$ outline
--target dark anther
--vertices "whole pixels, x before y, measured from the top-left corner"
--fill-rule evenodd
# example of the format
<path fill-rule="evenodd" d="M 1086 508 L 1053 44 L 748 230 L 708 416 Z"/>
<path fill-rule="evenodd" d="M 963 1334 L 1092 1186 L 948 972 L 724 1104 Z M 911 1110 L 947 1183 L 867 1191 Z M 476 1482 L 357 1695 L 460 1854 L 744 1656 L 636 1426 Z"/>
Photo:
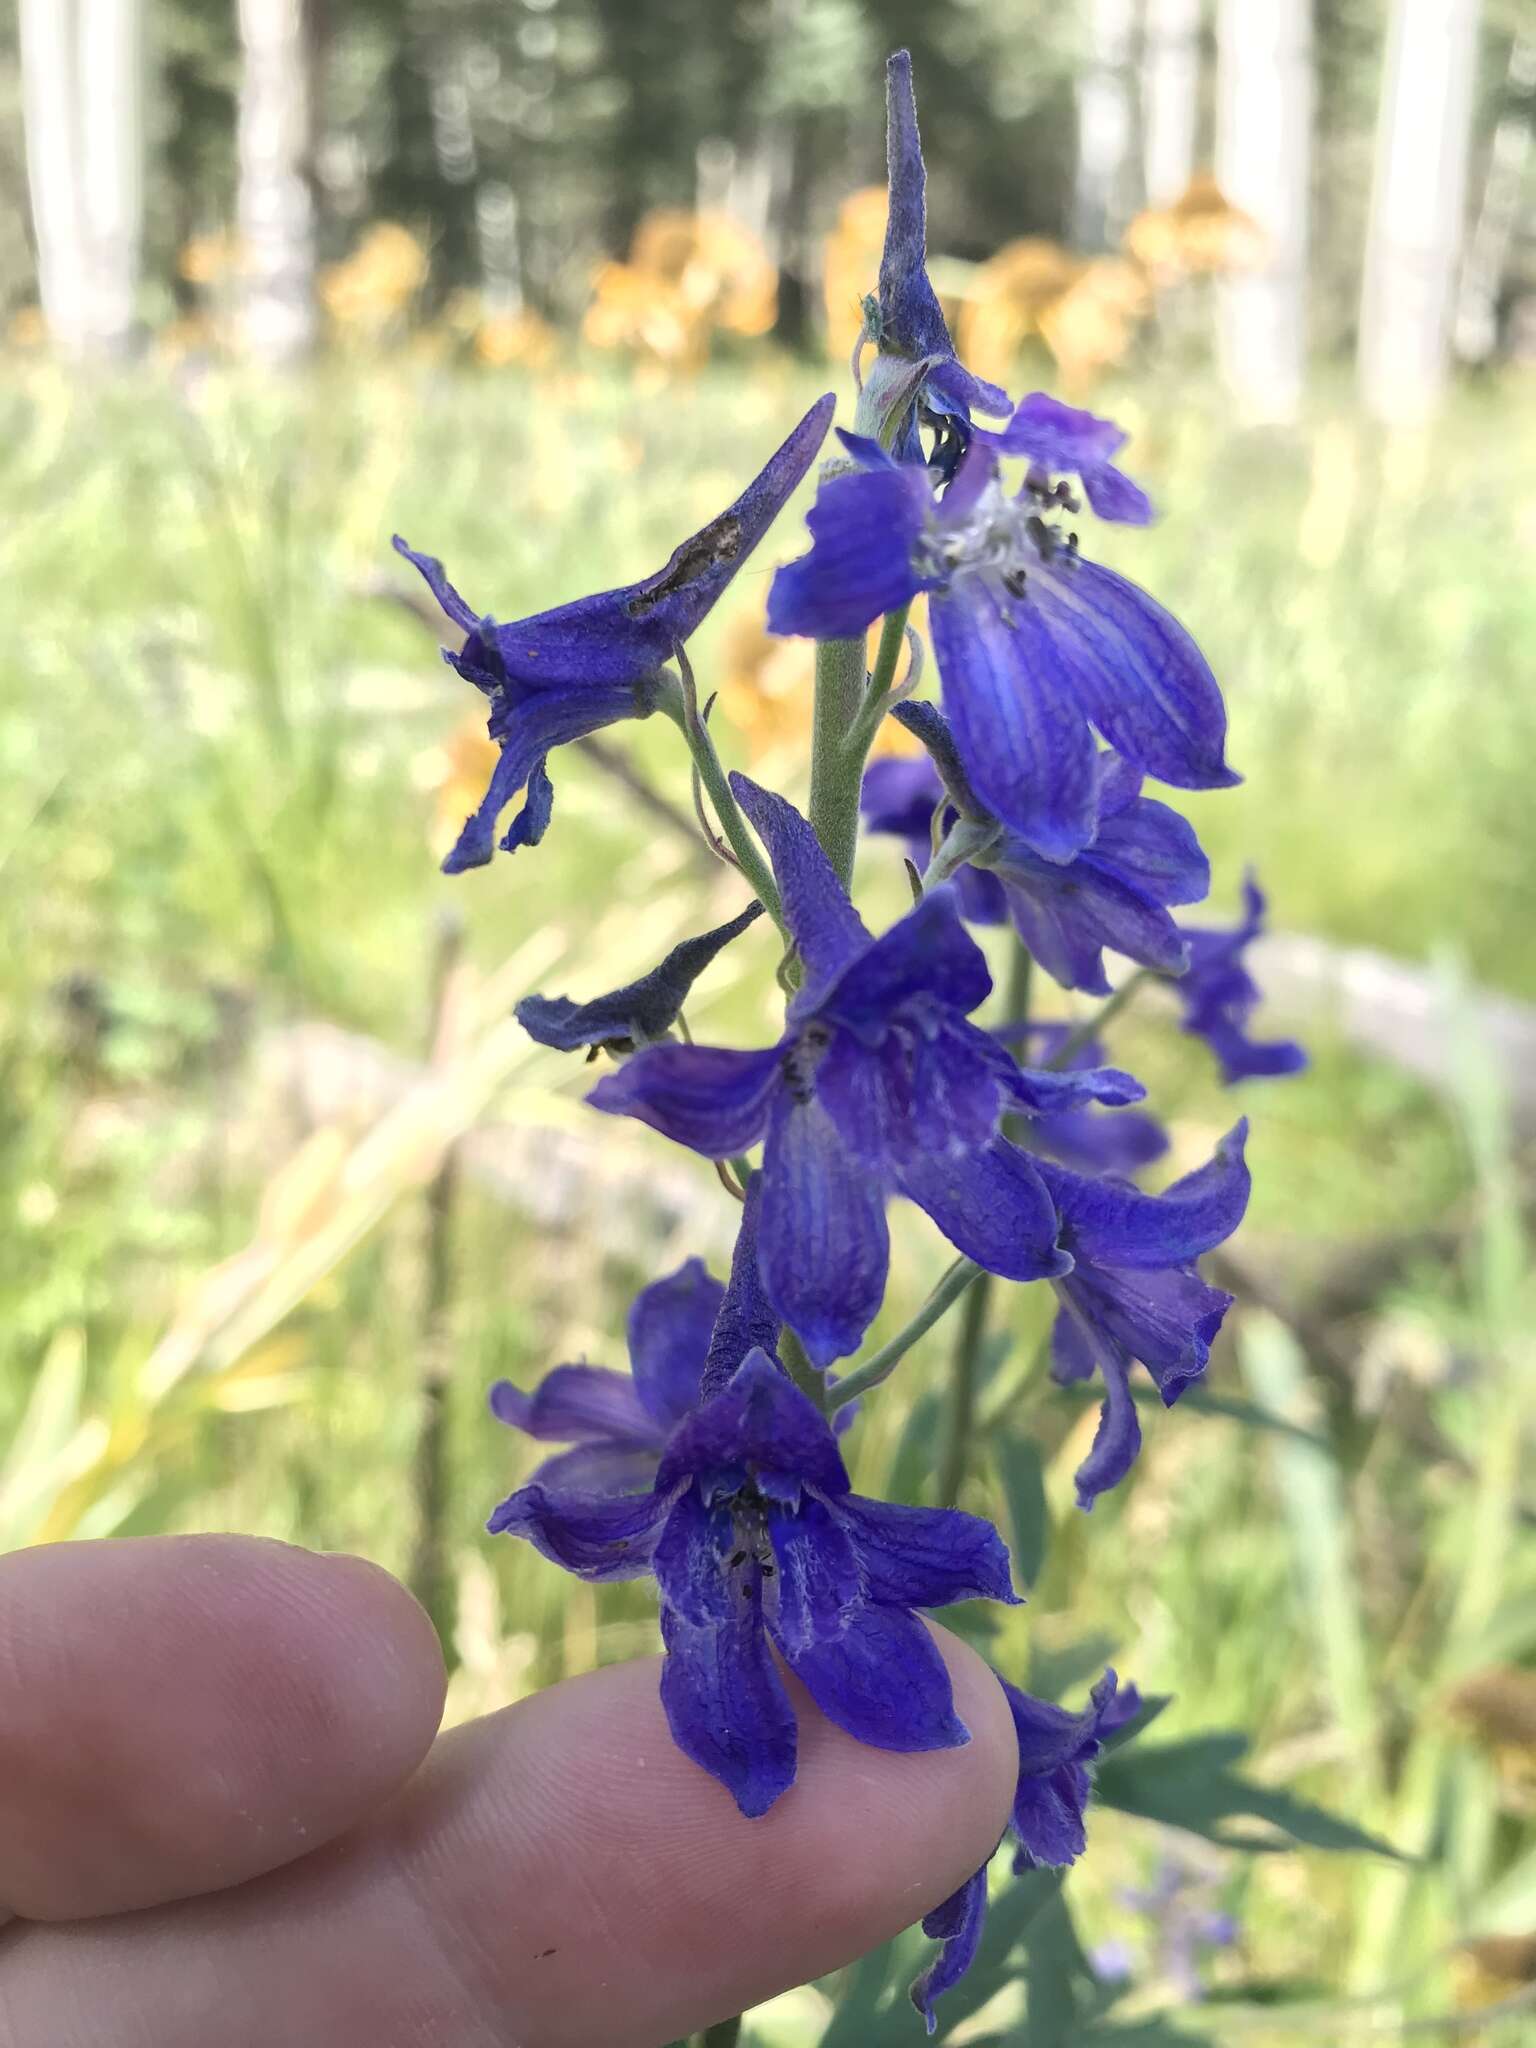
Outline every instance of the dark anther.
<path fill-rule="evenodd" d="M 748 1553 L 742 1549 L 737 1549 L 728 1560 L 728 1569 L 736 1570 L 746 1562 Z"/>
<path fill-rule="evenodd" d="M 1011 596 L 1022 599 L 1026 594 L 1027 579 L 1026 572 L 1022 569 L 1015 568 L 1005 572 L 1002 579 L 1004 587 Z"/>

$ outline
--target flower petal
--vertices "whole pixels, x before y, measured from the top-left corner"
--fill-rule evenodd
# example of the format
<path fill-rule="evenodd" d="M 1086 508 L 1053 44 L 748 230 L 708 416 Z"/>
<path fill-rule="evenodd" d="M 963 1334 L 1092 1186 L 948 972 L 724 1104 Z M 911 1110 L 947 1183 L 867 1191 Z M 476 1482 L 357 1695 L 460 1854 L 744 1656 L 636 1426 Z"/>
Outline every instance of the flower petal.
<path fill-rule="evenodd" d="M 1211 1161 L 1158 1195 L 1149 1195 L 1122 1182 L 1085 1179 L 1047 1161 L 1039 1169 L 1062 1217 L 1062 1242 L 1079 1260 L 1099 1265 L 1154 1268 L 1184 1264 L 1228 1238 L 1237 1227 L 1247 1206 L 1251 1183 L 1243 1154 L 1248 1126 L 1245 1118 L 1221 1140 Z"/>
<path fill-rule="evenodd" d="M 838 1504 L 838 1516 L 856 1551 L 868 1597 L 883 1604 L 927 1609 L 977 1597 L 1018 1604 L 1012 1585 L 1008 1549 L 995 1529 L 984 1519 L 958 1510 L 891 1504 L 852 1494 Z"/>
<path fill-rule="evenodd" d="M 932 501 L 925 473 L 911 464 L 896 468 L 841 474 L 823 483 L 806 521 L 814 542 L 809 552 L 776 571 L 768 594 L 767 627 L 772 634 L 834 639 L 859 636 L 875 619 L 910 602 L 924 584 L 913 565 L 913 551 Z"/>
<path fill-rule="evenodd" d="M 1099 1341 L 1099 1356 L 1112 1349 L 1123 1358 L 1142 1361 L 1157 1385 L 1165 1405 L 1172 1405 L 1186 1387 L 1203 1374 L 1209 1359 L 1210 1348 L 1235 1297 L 1205 1283 L 1192 1268 L 1145 1269 L 1082 1264 L 1066 1285 L 1066 1291 Z"/>
<path fill-rule="evenodd" d="M 651 1493 L 615 1497 L 559 1492 L 536 1483 L 520 1488 L 499 1505 L 486 1525 L 491 1534 L 509 1534 L 527 1539 L 543 1555 L 584 1580 L 605 1581 L 633 1578 L 648 1574 L 658 1537 L 670 1504 L 665 1494 Z"/>
<path fill-rule="evenodd" d="M 939 997 L 946 1007 L 967 1013 L 980 1005 L 992 991 L 992 981 L 983 952 L 964 929 L 955 895 L 942 887 L 930 893 L 876 941 L 866 947 L 817 998 L 817 1009 L 874 1045 L 887 1031 L 892 1011 L 915 996 L 927 994 Z"/>
<path fill-rule="evenodd" d="M 526 996 L 515 1007 L 516 1018 L 537 1042 L 564 1052 L 602 1044 L 641 1045 L 662 1039 L 674 1026 L 695 980 L 722 950 L 762 914 L 762 905 L 754 900 L 740 915 L 673 948 L 655 969 L 631 983 L 580 1005 L 565 997 Z"/>
<path fill-rule="evenodd" d="M 670 1043 L 642 1050 L 599 1081 L 586 1100 L 607 1113 L 633 1116 L 677 1142 L 713 1159 L 725 1159 L 757 1142 L 766 1128 L 771 1100 L 780 1082 L 781 1048 L 755 1052 Z"/>
<path fill-rule="evenodd" d="M 765 533 L 809 469 L 831 421 L 836 402 L 830 394 L 815 404 L 744 492 L 727 509 L 676 549 L 663 569 L 637 583 L 581 599 L 495 630 L 495 645 L 508 675 L 534 690 L 587 689 L 631 683 L 656 671 L 698 627 Z"/>
<path fill-rule="evenodd" d="M 1084 1512 L 1092 1509 L 1095 1499 L 1124 1480 L 1139 1453 L 1142 1440 L 1140 1425 L 1123 1355 L 1101 1346 L 1096 1356 L 1104 1390 L 1098 1425 L 1089 1453 L 1074 1475 L 1077 1504 Z M 1062 1321 L 1070 1321 L 1065 1311 L 1058 1317 L 1053 1336 L 1053 1371 L 1058 1378 L 1076 1376 L 1061 1361 L 1072 1357 L 1073 1338 L 1062 1339 Z M 1083 1338 L 1084 1348 L 1091 1349 Z"/>
<path fill-rule="evenodd" d="M 714 1325 L 725 1291 L 697 1258 L 690 1258 L 676 1272 L 646 1287 L 636 1296 L 628 1315 L 628 1344 L 635 1394 L 662 1434 L 699 1403 L 702 1376 Z"/>
<path fill-rule="evenodd" d="M 817 1095 L 798 1103 L 786 1089 L 774 1100 L 766 1143 L 760 1246 L 761 1275 L 768 1299 L 801 1340 L 814 1364 L 821 1368 L 854 1351 L 881 1306 L 888 1269 L 889 1246 L 883 1181 L 855 1158 Z"/>
<path fill-rule="evenodd" d="M 443 872 L 452 874 L 486 864 L 493 858 L 499 816 L 518 791 L 528 784 L 527 802 L 501 840 L 506 851 L 538 841 L 548 823 L 554 794 L 542 764 L 550 750 L 619 721 L 645 715 L 649 707 L 634 687 L 567 691 L 563 693 L 532 692 L 515 703 L 499 701 L 492 713 L 491 732 L 501 749 L 483 800 L 467 820 L 452 850 L 443 862 Z"/>
<path fill-rule="evenodd" d="M 979 575 L 967 575 L 929 600 L 930 628 L 954 738 L 972 786 L 987 808 L 1049 860 L 1069 860 L 1092 839 L 1097 815 L 1098 759 L 1086 708 L 1066 677 L 1055 646 L 1042 644 L 1037 608 L 1022 600 L 1014 602 L 1006 620 L 993 593 Z"/>
<path fill-rule="evenodd" d="M 528 1484 L 538 1486 L 550 1493 L 598 1496 L 634 1495 L 649 1490 L 654 1482 L 660 1445 L 639 1448 L 612 1441 L 593 1440 L 543 1460 L 529 1476 Z"/>
<path fill-rule="evenodd" d="M 763 1814 L 795 1780 L 797 1736 L 793 1709 L 770 1654 L 762 1620 L 760 1591 L 754 1583 L 732 1596 L 731 1583 L 720 1571 L 717 1539 L 710 1517 L 690 1489 L 673 1510 L 657 1552 L 657 1570 L 663 1593 L 661 1627 L 666 1653 L 659 1692 L 673 1738 L 680 1750 L 723 1784 L 747 1818 Z M 719 1600 L 699 1596 L 697 1588 L 723 1589 Z"/>
<path fill-rule="evenodd" d="M 1145 525 L 1155 517 L 1152 503 L 1140 487 L 1113 463 L 1084 467 L 1080 473 L 1085 494 L 1095 515 L 1108 522 Z"/>
<path fill-rule="evenodd" d="M 1109 463 L 1128 438 L 1116 422 L 1068 404 L 1041 390 L 1025 395 L 1004 427 L 977 436 L 1003 455 L 1027 458 L 1038 468 L 1054 475 L 1080 474 Z"/>
<path fill-rule="evenodd" d="M 870 936 L 807 821 L 788 802 L 735 771 L 730 778 L 731 788 L 752 826 L 767 848 L 783 901 L 785 917 L 806 968 L 806 979 L 797 1001 L 797 1011 L 814 1005 L 823 989 L 871 944 Z"/>
<path fill-rule="evenodd" d="M 1160 801 L 1142 798 L 1111 815 L 1102 815 L 1092 850 L 1092 860 L 1140 888 L 1162 905 L 1198 903 L 1210 891 L 1210 865 L 1188 820 Z"/>
<path fill-rule="evenodd" d="M 1016 1068 L 1012 1092 L 1018 1104 L 1029 1114 L 1049 1114 L 1095 1102 L 1119 1108 L 1144 1099 L 1145 1087 L 1125 1071 L 1104 1067 L 1081 1067 L 1074 1065 L 1064 1069 Z"/>
<path fill-rule="evenodd" d="M 1083 556 L 1059 556 L 1031 571 L 1024 609 L 1037 623 L 1040 661 L 1053 660 L 1087 715 L 1116 750 L 1163 781 L 1185 788 L 1221 788 L 1238 781 L 1223 759 L 1227 716 L 1215 678 L 1194 640 L 1168 612 L 1135 584 Z"/>
<path fill-rule="evenodd" d="M 771 1358 L 776 1354 L 781 1319 L 768 1302 L 761 1280 L 759 1238 L 763 1183 L 762 1172 L 753 1172 L 749 1178 L 728 1281 L 709 1340 L 701 1392 L 708 1399 L 724 1389 L 750 1352 L 758 1348 Z"/>
<path fill-rule="evenodd" d="M 1000 1137 L 985 1148 L 956 1156 L 930 1154 L 903 1161 L 898 1178 L 899 1190 L 922 1207 L 956 1248 L 987 1270 L 1018 1282 L 1055 1277 L 1070 1271 L 1070 1261 L 1056 1249 L 1057 1221 L 1055 1209 L 1032 1160 L 1017 1147 Z"/>
<path fill-rule="evenodd" d="M 814 1405 L 761 1349 L 749 1353 L 725 1389 L 683 1419 L 666 1446 L 656 1481 L 663 1493 L 687 1479 L 735 1467 L 756 1474 L 790 1476 L 835 1497 L 848 1492 L 849 1480 L 832 1429 Z"/>
<path fill-rule="evenodd" d="M 1089 1175 L 1111 1174 L 1129 1177 L 1167 1152 L 1169 1143 L 1166 1132 L 1153 1118 L 1131 1110 L 1114 1112 L 1089 1108 L 1065 1111 L 1037 1118 L 1031 1130 L 1031 1143 L 1077 1173 Z"/>
<path fill-rule="evenodd" d="M 860 1594 L 857 1558 L 834 1513 L 807 1494 L 798 1513 L 772 1516 L 769 1528 L 778 1569 L 774 1592 L 765 1602 L 765 1619 L 777 1647 L 828 1719 L 860 1741 L 905 1753 L 962 1746 L 970 1737 L 955 1714 L 949 1673 L 927 1629 L 904 1609 L 872 1603 Z"/>
<path fill-rule="evenodd" d="M 1017 1838 L 1016 1872 L 1031 1867 L 1061 1867 L 1073 1863 L 1086 1847 L 1084 1813 L 1090 1789 L 1089 1763 L 1099 1754 L 1107 1722 L 1113 1715 L 1117 1678 L 1111 1669 L 1093 1690 L 1089 1707 L 1078 1715 L 1026 1694 L 1006 1681 L 1001 1681 L 1012 1712 L 1019 1743 L 1020 1763 L 1012 1821 Z"/>
<path fill-rule="evenodd" d="M 440 608 L 448 618 L 466 634 L 474 633 L 485 623 L 462 598 L 447 577 L 442 564 L 438 559 L 415 551 L 398 534 L 393 536 L 392 544 L 395 550 L 415 567 L 426 581 Z"/>
<path fill-rule="evenodd" d="M 540 1441 L 567 1442 L 607 1441 L 629 1445 L 657 1445 L 661 1439 L 657 1419 L 644 1407 L 631 1376 L 588 1364 L 566 1364 L 551 1370 L 531 1394 L 523 1392 L 504 1379 L 494 1383 L 489 1396 L 492 1413 L 501 1421 Z"/>
<path fill-rule="evenodd" d="M 958 1891 L 922 1919 L 922 1932 L 941 1943 L 938 1953 L 909 1988 L 910 1999 L 923 2018 L 929 2036 L 936 2031 L 935 2001 L 958 1984 L 975 1960 L 986 1921 L 987 1905 L 987 1865 L 983 1865 Z"/>

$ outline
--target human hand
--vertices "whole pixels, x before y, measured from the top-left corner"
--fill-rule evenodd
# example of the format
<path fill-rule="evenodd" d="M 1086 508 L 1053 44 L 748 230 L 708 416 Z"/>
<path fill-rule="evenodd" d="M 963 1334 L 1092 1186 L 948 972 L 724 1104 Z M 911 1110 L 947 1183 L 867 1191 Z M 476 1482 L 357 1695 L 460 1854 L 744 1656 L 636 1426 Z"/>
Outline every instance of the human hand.
<path fill-rule="evenodd" d="M 0 2048 L 574 2048 L 652 2048 L 852 1960 L 947 1898 L 998 1842 L 1018 1771 L 1014 1727 L 995 1678 L 963 1644 L 937 1631 L 971 1744 L 909 1757 L 865 1747 L 834 1730 L 799 1692 L 800 1759 L 797 1785 L 764 1819 L 744 1821 L 723 1789 L 674 1749 L 658 1702 L 655 1659 L 606 1668 L 438 1737 L 445 1679 L 437 1643 L 422 1611 L 398 1583 L 363 1561 L 229 1535 L 49 1546 L 0 1558 L 0 1917 L 18 1915 L 0 1936 Z"/>

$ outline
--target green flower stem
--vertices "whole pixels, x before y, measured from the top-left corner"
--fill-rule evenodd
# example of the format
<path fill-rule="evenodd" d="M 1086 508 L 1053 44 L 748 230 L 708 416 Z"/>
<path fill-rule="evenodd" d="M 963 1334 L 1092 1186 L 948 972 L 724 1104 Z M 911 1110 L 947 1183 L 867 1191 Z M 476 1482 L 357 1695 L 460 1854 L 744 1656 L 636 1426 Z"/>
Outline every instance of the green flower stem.
<path fill-rule="evenodd" d="M 857 717 L 846 738 L 845 749 L 856 758 L 861 778 L 864 763 L 891 702 L 899 657 L 905 643 L 907 622 L 910 606 L 903 606 L 885 616 L 875 665 Z"/>
<path fill-rule="evenodd" d="M 797 1335 L 786 1324 L 780 1331 L 779 1352 L 788 1374 L 797 1387 L 824 1413 L 828 1411 L 828 1392 L 825 1376 L 812 1364 Z"/>
<path fill-rule="evenodd" d="M 855 759 L 848 743 L 866 693 L 865 642 L 861 639 L 823 641 L 817 644 L 809 822 L 845 889 L 851 889 L 857 834 L 862 757 Z"/>
<path fill-rule="evenodd" d="M 1064 1069 L 1081 1049 L 1127 1006 L 1144 985 L 1156 978 L 1150 970 L 1140 967 L 1103 1003 L 1095 1014 L 1074 1029 L 1046 1065 L 1051 1069 Z"/>
<path fill-rule="evenodd" d="M 744 875 L 788 945 L 791 940 L 783 919 L 781 900 L 770 869 L 737 804 L 709 732 L 700 719 L 690 718 L 680 693 L 674 699 L 666 696 L 659 707 L 679 726 L 727 840 Z"/>
<path fill-rule="evenodd" d="M 706 2029 L 700 2037 L 700 2048 L 737 2048 L 742 2024 L 741 2016 L 718 2022 Z"/>
<path fill-rule="evenodd" d="M 827 1397 L 827 1412 L 832 1413 L 871 1390 L 890 1376 L 905 1354 L 940 1320 L 984 1269 L 962 1256 L 947 1269 L 926 1302 L 903 1330 L 831 1389 Z"/>
<path fill-rule="evenodd" d="M 955 1506 L 967 1473 L 977 1411 L 978 1373 L 994 1278 L 985 1272 L 967 1294 L 953 1354 L 937 1485 L 939 1505 Z M 1007 1020 L 1010 1024 L 1027 1022 L 1033 967 L 1032 955 L 1022 941 L 1014 940 L 1005 1001 Z M 1027 1044 L 1021 1040 L 1014 1055 L 1022 1064 Z"/>

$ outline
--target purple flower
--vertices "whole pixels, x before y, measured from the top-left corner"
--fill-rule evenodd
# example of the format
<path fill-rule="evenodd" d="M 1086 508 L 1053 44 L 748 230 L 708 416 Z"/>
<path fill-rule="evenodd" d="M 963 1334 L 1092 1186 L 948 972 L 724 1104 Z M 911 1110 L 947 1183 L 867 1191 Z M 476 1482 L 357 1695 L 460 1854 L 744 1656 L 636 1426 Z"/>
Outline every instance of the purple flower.
<path fill-rule="evenodd" d="M 888 834 L 901 840 L 904 852 L 921 875 L 931 856 L 931 820 L 947 793 L 933 762 L 924 754 L 915 758 L 883 757 L 870 763 L 864 773 L 859 804 L 865 826 L 872 834 Z M 970 923 L 990 925 L 1006 921 L 1007 907 L 998 878 L 967 863 L 952 878 L 963 916 Z M 945 809 L 941 830 L 947 831 L 957 815 L 952 805 Z"/>
<path fill-rule="evenodd" d="M 1251 1183 L 1243 1155 L 1248 1125 L 1243 1120 L 1220 1142 L 1211 1161 L 1154 1197 L 1116 1179 L 1088 1179 L 1045 1161 L 1039 1169 L 1061 1216 L 1061 1244 L 1074 1258 L 1073 1270 L 1055 1283 L 1059 1306 L 1052 1339 L 1052 1375 L 1060 1382 L 1087 1381 L 1097 1368 L 1105 1388 L 1099 1427 L 1088 1457 L 1075 1475 L 1079 1505 L 1085 1508 L 1125 1476 L 1140 1449 L 1140 1428 L 1129 1379 L 1131 1364 L 1141 1361 L 1168 1407 L 1206 1369 L 1210 1348 L 1234 1297 L 1201 1281 L 1193 1261 L 1232 1234 L 1245 1212 Z"/>
<path fill-rule="evenodd" d="M 648 716 L 656 704 L 662 668 L 701 623 L 806 473 L 825 435 L 836 402 L 830 394 L 815 405 L 736 502 L 677 549 L 662 570 L 638 583 L 588 597 L 504 626 L 475 613 L 449 582 L 438 560 L 411 550 L 397 535 L 394 547 L 421 571 L 443 611 L 467 636 L 459 652 L 444 651 L 446 660 L 490 700 L 489 734 L 502 750 L 485 796 L 442 865 L 451 874 L 491 860 L 501 812 L 526 787 L 524 804 L 499 842 L 504 851 L 538 843 L 549 823 L 554 796 L 545 765 L 549 751 L 619 720 Z"/>
<path fill-rule="evenodd" d="M 1148 524 L 1154 514 L 1146 494 L 1111 461 L 1129 437 L 1116 423 L 1062 403 L 1043 392 L 1035 392 L 1022 400 L 1005 427 L 995 432 L 981 430 L 977 436 L 1003 455 L 1027 457 L 1038 494 L 1045 495 L 1052 477 L 1079 476 L 1093 513 L 1108 522 Z M 1055 499 L 1071 507 L 1058 484 Z"/>
<path fill-rule="evenodd" d="M 1199 901 L 1209 889 L 1209 865 L 1190 824 L 1168 806 L 1142 795 L 1142 772 L 1111 752 L 1099 755 L 1098 814 L 1094 836 L 1081 853 L 1065 863 L 1042 859 L 1021 835 L 1005 829 L 977 865 L 1000 886 L 1005 909 L 1034 959 L 1064 988 L 1109 995 L 1103 957 L 1106 947 L 1169 976 L 1182 974 L 1188 958 L 1185 938 L 1169 914 L 1168 906 Z M 932 704 L 908 702 L 897 707 L 894 717 L 922 741 L 959 810 L 976 823 L 995 822 L 973 790 L 944 715 Z"/>
<path fill-rule="evenodd" d="M 811 551 L 777 572 L 769 592 L 768 623 L 772 632 L 824 638 L 859 634 L 874 619 L 928 590 L 930 627 L 955 744 L 980 803 L 1047 862 L 1068 863 L 1091 844 L 1099 820 L 1102 773 L 1094 729 L 1133 767 L 1180 787 L 1214 789 L 1237 781 L 1224 759 L 1225 711 L 1214 676 L 1185 629 L 1136 585 L 1085 557 L 1053 521 L 1061 496 L 1033 467 L 1016 497 L 1004 495 L 995 451 L 977 438 L 948 485 L 937 494 L 925 468 L 893 460 L 867 438 L 840 436 L 861 467 L 825 481 L 808 517 Z"/>
<path fill-rule="evenodd" d="M 1107 1110 L 1093 1105 L 1045 1114 L 1034 1121 L 1030 1130 L 1031 1148 L 1045 1153 L 1080 1174 L 1130 1176 L 1163 1155 L 1169 1147 L 1166 1133 L 1154 1118 L 1133 1109 Z M 1025 1027 L 1026 1042 L 1042 1064 L 1054 1065 L 1072 1030 L 1065 1024 L 1036 1024 Z M 1065 1071 L 1092 1069 L 1103 1063 L 1104 1051 L 1097 1039 L 1085 1040 L 1065 1064 Z M 1016 1035 L 1004 1029 L 995 1034 L 1002 1043 L 1014 1042 Z"/>
<path fill-rule="evenodd" d="M 722 1782 L 748 1817 L 765 1812 L 795 1780 L 797 1726 L 770 1644 L 833 1723 L 867 1744 L 902 1752 L 955 1747 L 969 1738 L 955 1710 L 947 1668 L 914 1610 L 981 1596 L 1013 1603 L 1006 1548 L 990 1525 L 961 1511 L 887 1505 L 854 1494 L 831 1427 L 762 1348 L 753 1348 L 722 1389 L 682 1419 L 666 1441 L 649 1491 L 616 1496 L 532 1482 L 512 1495 L 491 1517 L 490 1530 L 523 1536 L 548 1557 L 584 1579 L 602 1581 L 654 1573 L 659 1587 L 665 1659 L 660 1694 L 674 1739 L 685 1754 Z"/>
<path fill-rule="evenodd" d="M 699 1402 L 701 1381 L 726 1292 L 695 1257 L 669 1276 L 643 1289 L 632 1305 L 628 1320 L 629 1375 L 583 1363 L 556 1366 L 530 1395 L 502 1379 L 491 1388 L 490 1405 L 498 1419 L 541 1442 L 570 1443 L 576 1447 L 545 1460 L 530 1477 L 531 1486 L 589 1494 L 621 1494 L 650 1486 L 669 1433 Z"/>
<path fill-rule="evenodd" d="M 1293 1040 L 1257 1041 L 1247 1035 L 1247 1023 L 1261 999 L 1261 992 L 1244 964 L 1243 952 L 1263 931 L 1267 903 L 1251 870 L 1244 878 L 1244 918 L 1235 929 L 1183 928 L 1190 953 L 1189 967 L 1177 990 L 1184 1008 L 1183 1030 L 1204 1038 L 1220 1063 L 1223 1079 L 1229 1085 L 1248 1078 L 1285 1076 L 1300 1071 L 1308 1064 L 1305 1049 Z"/>
<path fill-rule="evenodd" d="M 910 54 L 900 49 L 886 61 L 887 104 L 888 216 L 876 300 L 866 303 L 867 326 L 883 352 L 929 364 L 916 405 L 899 431 L 897 444 L 903 459 L 920 459 L 915 412 L 922 411 L 963 442 L 973 409 L 995 416 L 1009 412 L 1008 393 L 967 371 L 957 360 L 949 330 L 926 270 L 926 174 L 918 129 Z"/>
<path fill-rule="evenodd" d="M 1093 1690 L 1088 1708 L 1078 1715 L 1033 1697 L 1000 1679 L 1013 1716 L 1019 1747 L 1019 1771 L 1009 1831 L 1015 1842 L 1014 1873 L 1037 1867 L 1060 1868 L 1073 1864 L 1087 1846 L 1084 1814 L 1091 1787 L 1091 1765 L 1107 1739 L 1139 1711 L 1141 1702 L 1134 1686 L 1117 1694 L 1117 1676 L 1110 1668 Z M 923 1931 L 940 1942 L 939 1952 L 911 1988 L 911 2000 L 923 2016 L 929 2035 L 936 2030 L 935 2000 L 958 1983 L 974 1960 L 985 1923 L 987 1898 L 986 1863 L 957 1892 L 922 1920 Z"/>
<path fill-rule="evenodd" d="M 896 1191 L 919 1203 L 958 1249 L 992 1272 L 1022 1282 L 1069 1270 L 1056 1246 L 1057 1220 L 1036 1168 L 998 1129 L 1006 1110 L 1035 1114 L 1095 1100 L 1123 1103 L 1141 1098 L 1141 1085 L 1114 1069 L 1064 1075 L 1018 1068 L 993 1039 L 966 1020 L 992 988 L 984 957 L 963 927 L 950 891 L 932 893 L 879 940 L 871 939 L 806 822 L 788 803 L 736 774 L 731 787 L 768 849 L 804 975 L 781 1040 L 758 1053 L 676 1043 L 648 1048 L 600 1081 L 588 1099 L 601 1110 L 632 1116 L 709 1158 L 726 1158 L 764 1141 L 760 1273 L 768 1300 L 821 1368 L 856 1348 L 882 1301 L 888 1265 L 887 1196 Z"/>
<path fill-rule="evenodd" d="M 585 1047 L 625 1051 L 666 1038 L 675 1025 L 694 982 L 719 953 L 761 914 L 762 905 L 754 900 L 739 916 L 697 937 L 680 942 L 650 974 L 582 1005 L 564 997 L 528 996 L 515 1005 L 516 1018 L 537 1042 L 563 1052 Z"/>

